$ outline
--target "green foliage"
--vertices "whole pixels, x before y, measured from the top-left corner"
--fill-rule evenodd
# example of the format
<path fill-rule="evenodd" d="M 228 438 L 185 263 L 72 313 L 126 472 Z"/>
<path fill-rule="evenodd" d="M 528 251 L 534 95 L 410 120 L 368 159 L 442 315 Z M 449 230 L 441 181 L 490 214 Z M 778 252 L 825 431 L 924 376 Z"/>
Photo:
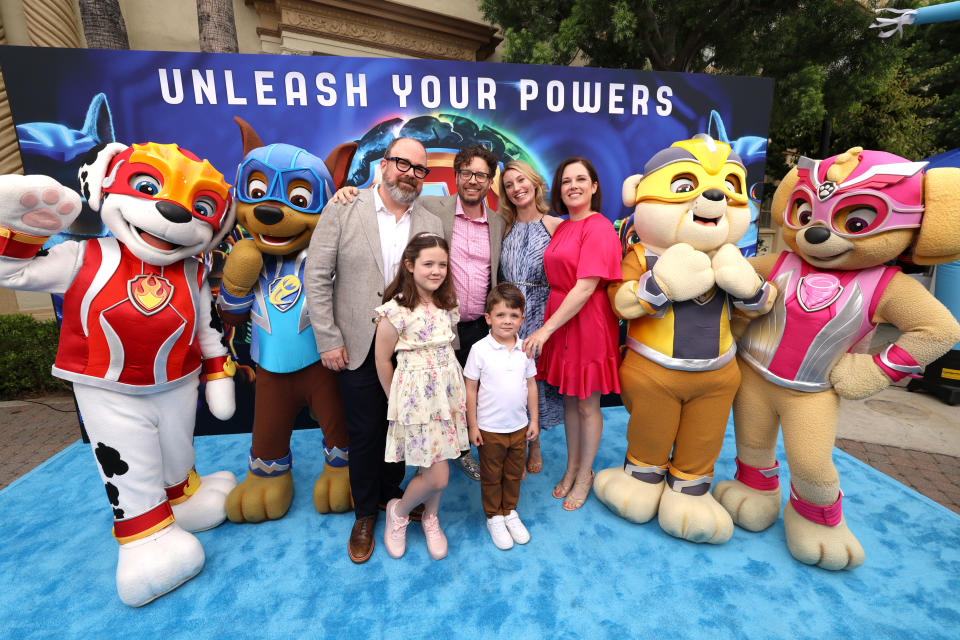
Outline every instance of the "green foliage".
<path fill-rule="evenodd" d="M 614 0 L 479 0 L 485 17 L 505 29 L 507 61 L 565 65 L 577 60 L 593 66 L 772 77 L 776 82 L 768 151 L 768 175 L 777 180 L 797 153 L 814 157 L 838 153 L 855 144 L 919 159 L 960 145 L 960 91 L 956 91 L 960 68 L 960 22 L 906 27 L 907 38 L 880 39 L 870 27 L 878 5 L 902 8 L 918 6 L 917 0 L 887 2 L 852 0 Z M 828 134 L 828 148 L 820 149 L 825 130 Z"/>
<path fill-rule="evenodd" d="M 69 390 L 69 385 L 51 376 L 51 367 L 55 359 L 57 350 L 59 330 L 55 320 L 40 322 L 27 315 L 0 315 L 0 401 L 39 393 Z"/>

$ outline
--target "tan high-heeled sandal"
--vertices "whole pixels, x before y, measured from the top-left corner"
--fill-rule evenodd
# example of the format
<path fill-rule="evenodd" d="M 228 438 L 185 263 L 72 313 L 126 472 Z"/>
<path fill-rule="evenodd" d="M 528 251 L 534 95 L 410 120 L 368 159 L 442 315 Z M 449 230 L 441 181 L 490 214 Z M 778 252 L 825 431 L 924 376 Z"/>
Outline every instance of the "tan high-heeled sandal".
<path fill-rule="evenodd" d="M 574 483 L 566 498 L 562 504 L 563 509 L 569 511 L 574 511 L 582 507 L 588 497 L 596 474 L 591 469 L 589 480 L 585 483 L 578 478 Z M 575 491 L 585 486 L 582 498 L 572 495 Z"/>

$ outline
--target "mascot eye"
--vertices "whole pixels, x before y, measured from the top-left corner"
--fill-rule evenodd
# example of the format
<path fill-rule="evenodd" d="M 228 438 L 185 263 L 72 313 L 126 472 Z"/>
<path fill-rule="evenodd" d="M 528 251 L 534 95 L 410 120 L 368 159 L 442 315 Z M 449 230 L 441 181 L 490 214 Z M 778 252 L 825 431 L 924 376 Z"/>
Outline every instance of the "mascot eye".
<path fill-rule="evenodd" d="M 216 211 L 216 204 L 213 199 L 205 196 L 201 196 L 194 201 L 194 211 L 199 215 L 205 217 L 212 217 Z"/>
<path fill-rule="evenodd" d="M 251 179 L 247 186 L 247 196 L 253 199 L 260 199 L 266 196 L 267 185 L 264 181 L 257 179 Z"/>
<path fill-rule="evenodd" d="M 137 174 L 129 179 L 130 186 L 135 190 L 149 196 L 153 196 L 160 192 L 161 182 L 149 174 Z"/>
<path fill-rule="evenodd" d="M 762 189 L 762 182 L 756 182 L 751 185 L 749 191 L 749 197 L 754 200 L 760 200 Z"/>
<path fill-rule="evenodd" d="M 672 180 L 670 187 L 671 192 L 676 193 L 685 193 L 694 191 L 696 188 L 696 181 L 692 177 L 686 176 L 682 176 Z"/>
<path fill-rule="evenodd" d="M 635 231 L 631 231 L 627 239 L 628 246 L 631 246 L 640 242 L 640 239 L 638 235 Z"/>
<path fill-rule="evenodd" d="M 868 229 L 877 218 L 877 211 L 871 207 L 859 207 L 841 213 L 836 222 L 841 223 L 837 226 L 846 232 L 853 234 L 861 233 Z"/>
<path fill-rule="evenodd" d="M 308 187 L 298 186 L 291 189 L 289 193 L 289 202 L 293 205 L 300 208 L 305 208 L 309 207 L 312 201 L 312 192 Z"/>
<path fill-rule="evenodd" d="M 793 209 L 791 213 L 791 221 L 794 226 L 804 226 L 810 223 L 813 217 L 813 213 L 812 206 L 806 200 L 799 198 L 793 203 Z"/>
<path fill-rule="evenodd" d="M 739 178 L 735 175 L 731 174 L 726 178 L 725 183 L 726 186 L 731 192 L 740 194 L 741 191 L 740 186 L 740 182 Z"/>

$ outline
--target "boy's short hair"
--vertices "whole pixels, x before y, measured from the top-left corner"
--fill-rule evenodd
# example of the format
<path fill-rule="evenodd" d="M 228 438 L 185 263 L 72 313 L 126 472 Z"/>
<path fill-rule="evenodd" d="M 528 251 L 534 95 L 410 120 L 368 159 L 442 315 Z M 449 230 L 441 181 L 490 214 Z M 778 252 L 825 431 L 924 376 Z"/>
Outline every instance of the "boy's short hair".
<path fill-rule="evenodd" d="M 485 302 L 485 313 L 491 313 L 493 308 L 496 304 L 501 302 L 505 304 L 511 309 L 519 309 L 523 311 L 525 307 L 525 298 L 521 290 L 514 285 L 509 283 L 498 283 L 489 293 Z"/>

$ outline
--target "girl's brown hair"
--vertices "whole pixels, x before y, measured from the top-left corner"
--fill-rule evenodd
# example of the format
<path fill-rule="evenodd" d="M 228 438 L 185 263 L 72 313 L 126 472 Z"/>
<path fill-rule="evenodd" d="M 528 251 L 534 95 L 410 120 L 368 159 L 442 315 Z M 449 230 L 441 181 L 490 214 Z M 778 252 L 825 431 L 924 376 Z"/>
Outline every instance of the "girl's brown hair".
<path fill-rule="evenodd" d="M 505 222 L 505 233 L 509 231 L 517 219 L 517 210 L 515 206 L 506 195 L 504 184 L 504 175 L 509 170 L 515 170 L 525 177 L 535 188 L 534 199 L 537 209 L 541 214 L 545 214 L 550 210 L 546 200 L 546 186 L 542 177 L 528 164 L 522 161 L 511 161 L 504 166 L 500 174 L 498 198 L 499 202 L 498 210 Z"/>
<path fill-rule="evenodd" d="M 569 214 L 567 206 L 563 203 L 561 193 L 561 183 L 564 170 L 571 164 L 580 163 L 585 167 L 592 182 L 597 184 L 597 189 L 591 199 L 591 210 L 595 212 L 599 212 L 601 207 L 601 191 L 597 171 L 588 159 L 581 157 L 568 157 L 560 163 L 556 170 L 552 185 L 550 203 L 554 211 L 567 215 Z"/>
<path fill-rule="evenodd" d="M 421 302 L 417 288 L 411 272 L 406 264 L 414 265 L 418 256 L 422 250 L 434 247 L 439 247 L 444 250 L 449 258 L 449 247 L 444 238 L 431 232 L 422 232 L 411 238 L 403 253 L 401 262 L 396 276 L 384 292 L 383 302 L 395 299 L 398 304 L 412 310 L 416 308 Z M 447 275 L 441 285 L 433 294 L 433 302 L 437 307 L 447 310 L 457 307 L 457 300 L 453 285 L 452 278 L 448 267 Z"/>

